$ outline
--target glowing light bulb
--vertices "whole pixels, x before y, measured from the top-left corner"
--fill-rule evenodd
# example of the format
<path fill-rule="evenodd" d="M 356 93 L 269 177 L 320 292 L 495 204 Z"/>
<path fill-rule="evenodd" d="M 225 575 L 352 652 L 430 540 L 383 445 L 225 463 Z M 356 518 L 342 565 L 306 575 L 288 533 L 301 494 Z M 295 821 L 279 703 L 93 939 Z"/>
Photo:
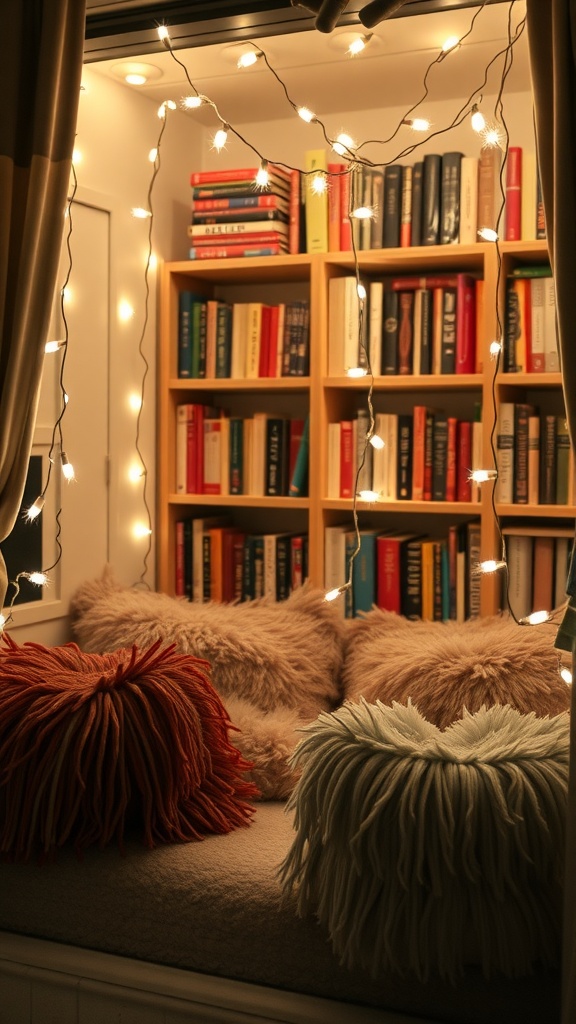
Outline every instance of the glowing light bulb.
<path fill-rule="evenodd" d="M 496 147 L 501 145 L 503 135 L 499 128 L 493 126 L 487 129 L 482 133 L 483 145 L 490 147 Z"/>
<path fill-rule="evenodd" d="M 133 463 L 129 468 L 128 473 L 128 480 L 132 483 L 137 483 L 141 480 L 144 475 L 143 469 L 141 465 L 137 463 Z"/>
<path fill-rule="evenodd" d="M 142 402 L 141 395 L 134 392 L 128 396 L 128 402 L 130 409 L 134 412 L 139 412 L 142 406 Z"/>
<path fill-rule="evenodd" d="M 486 227 L 482 227 L 478 232 L 479 237 L 485 241 L 494 242 L 498 241 L 499 236 L 497 232 L 493 229 Z"/>
<path fill-rule="evenodd" d="M 182 106 L 186 109 L 197 109 L 203 105 L 204 99 L 201 95 L 190 95 L 182 99 Z"/>
<path fill-rule="evenodd" d="M 377 434 L 373 434 L 369 439 L 373 447 L 377 450 L 381 450 L 385 447 L 385 443 L 383 439 Z"/>
<path fill-rule="evenodd" d="M 133 537 L 136 539 L 141 539 L 145 537 L 150 536 L 152 532 L 148 525 L 141 522 L 138 522 L 134 524 L 132 531 Z"/>
<path fill-rule="evenodd" d="M 486 126 L 486 122 L 483 114 L 479 109 L 477 104 L 474 104 L 472 108 L 471 119 L 471 125 L 474 130 L 480 134 Z"/>
<path fill-rule="evenodd" d="M 136 73 L 130 73 L 125 76 L 125 80 L 127 84 L 138 86 L 146 84 L 147 79 L 145 75 Z"/>
<path fill-rule="evenodd" d="M 213 141 L 213 148 L 219 151 L 223 148 L 226 143 L 228 136 L 227 126 L 223 126 L 222 128 L 218 129 L 214 136 Z"/>
<path fill-rule="evenodd" d="M 490 559 L 492 560 L 486 560 L 478 564 L 478 570 L 483 574 L 490 574 L 498 571 L 504 568 L 506 563 L 503 561 Z"/>
<path fill-rule="evenodd" d="M 502 343 L 496 340 L 494 340 L 490 343 L 489 350 L 490 358 L 495 359 L 499 355 L 502 350 Z"/>
<path fill-rule="evenodd" d="M 118 307 L 118 315 L 119 319 L 123 322 L 127 322 L 133 318 L 135 314 L 135 310 L 132 306 L 127 300 L 124 299 L 119 302 Z"/>
<path fill-rule="evenodd" d="M 48 582 L 48 578 L 45 573 L 38 571 L 33 571 L 33 572 L 24 574 L 29 581 L 34 584 L 38 586 L 45 586 Z"/>
<path fill-rule="evenodd" d="M 158 149 L 154 147 L 150 150 L 148 155 L 148 159 L 151 163 L 155 163 L 158 156 Z"/>
<path fill-rule="evenodd" d="M 451 36 L 446 39 L 442 45 L 441 49 L 443 53 L 447 53 L 451 51 L 457 47 L 460 43 L 460 39 L 456 36 Z"/>
<path fill-rule="evenodd" d="M 337 154 L 343 156 L 347 154 L 350 155 L 350 151 L 354 150 L 357 147 L 354 141 L 347 133 L 340 133 L 337 138 L 332 147 Z"/>
<path fill-rule="evenodd" d="M 359 378 L 363 377 L 367 375 L 367 370 L 362 367 L 352 367 L 347 370 L 347 376 L 351 378 Z"/>
<path fill-rule="evenodd" d="M 64 303 L 69 304 L 73 301 L 74 297 L 74 292 L 70 286 L 67 286 L 62 289 L 61 294 Z"/>
<path fill-rule="evenodd" d="M 26 513 L 26 518 L 31 521 L 37 518 L 40 514 L 45 504 L 45 500 L 43 496 L 38 496 L 33 503 L 28 509 Z"/>
<path fill-rule="evenodd" d="M 269 174 L 267 168 L 267 162 L 263 160 L 257 172 L 255 181 L 257 186 L 263 188 L 269 186 Z"/>
<path fill-rule="evenodd" d="M 153 213 L 143 208 L 139 207 L 135 207 L 131 209 L 132 216 L 137 219 L 146 219 L 151 217 Z"/>
<path fill-rule="evenodd" d="M 560 673 L 561 678 L 568 684 L 571 684 L 573 680 L 572 672 L 567 668 L 563 667 Z"/>
<path fill-rule="evenodd" d="M 240 56 L 237 62 L 237 67 L 240 69 L 249 67 L 254 65 L 262 55 L 260 51 L 250 50 Z"/>
<path fill-rule="evenodd" d="M 177 106 L 175 102 L 171 100 L 167 100 L 162 103 L 158 109 L 158 117 L 161 119 L 165 118 L 167 109 L 176 110 Z"/>
<path fill-rule="evenodd" d="M 324 596 L 324 600 L 329 602 L 337 599 L 340 595 L 344 593 L 351 588 L 349 582 L 336 588 L 334 588 L 327 592 Z"/>
<path fill-rule="evenodd" d="M 150 255 L 146 254 L 145 261 L 147 261 L 150 269 L 155 270 L 157 267 L 158 259 L 155 253 L 150 253 Z"/>
<path fill-rule="evenodd" d="M 520 619 L 521 624 L 536 625 L 541 624 L 549 620 L 550 616 L 549 612 L 544 610 L 540 610 L 533 612 L 525 618 Z"/>
<path fill-rule="evenodd" d="M 356 56 L 364 50 L 372 37 L 372 34 L 360 36 L 351 42 L 347 51 L 350 56 Z"/>
<path fill-rule="evenodd" d="M 360 282 L 357 286 L 357 293 L 359 300 L 364 301 L 367 297 L 367 292 L 365 286 Z"/>
<path fill-rule="evenodd" d="M 65 340 L 61 339 L 57 340 L 51 340 L 45 344 L 45 353 L 48 354 L 56 352 L 66 344 Z"/>
<path fill-rule="evenodd" d="M 478 469 L 480 470 L 475 470 L 470 473 L 469 480 L 477 484 L 478 484 L 497 479 L 497 470 L 493 469 Z"/>
<path fill-rule="evenodd" d="M 371 490 L 363 490 L 359 492 L 359 497 L 362 501 L 369 502 L 373 502 L 377 501 L 378 497 L 378 492 Z"/>
<path fill-rule="evenodd" d="M 403 119 L 402 124 L 411 127 L 415 131 L 425 132 L 429 130 L 431 126 L 431 122 L 427 119 L 423 118 L 410 118 L 408 119 Z"/>
<path fill-rule="evenodd" d="M 325 193 L 327 189 L 327 179 L 325 174 L 321 173 L 316 173 L 310 183 L 310 188 L 313 194 L 317 195 L 321 195 Z"/>
<path fill-rule="evenodd" d="M 311 123 L 315 118 L 315 114 L 308 108 L 303 106 L 298 108 L 297 113 L 300 118 L 307 123 Z"/>
<path fill-rule="evenodd" d="M 70 481 L 75 479 L 75 472 L 73 466 L 69 461 L 65 451 L 61 451 L 61 459 L 62 471 L 64 476 L 66 480 Z"/>
<path fill-rule="evenodd" d="M 83 154 L 80 150 L 75 148 L 72 154 L 72 162 L 75 166 L 81 163 L 83 158 Z"/>
<path fill-rule="evenodd" d="M 357 219 L 362 220 L 366 220 L 371 218 L 375 215 L 372 209 L 368 207 L 358 207 L 352 212 L 352 216 Z"/>
<path fill-rule="evenodd" d="M 157 30 L 158 36 L 161 41 L 166 41 L 170 39 L 169 31 L 166 25 L 160 25 Z"/>

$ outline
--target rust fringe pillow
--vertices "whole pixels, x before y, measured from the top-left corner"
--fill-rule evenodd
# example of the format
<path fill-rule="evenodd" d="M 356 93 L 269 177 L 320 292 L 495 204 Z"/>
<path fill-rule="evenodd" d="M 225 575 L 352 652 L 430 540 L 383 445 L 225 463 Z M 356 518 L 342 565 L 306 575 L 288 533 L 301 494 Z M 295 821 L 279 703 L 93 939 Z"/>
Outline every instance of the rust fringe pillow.
<path fill-rule="evenodd" d="M 207 663 L 156 642 L 142 653 L 135 647 L 104 655 L 85 654 L 74 643 L 52 648 L 30 642 L 20 646 L 6 635 L 0 651 L 0 853 L 21 860 L 50 855 L 69 840 L 79 851 L 92 844 L 106 845 L 115 837 L 121 845 L 126 826 L 139 832 L 145 844 L 196 840 L 208 833 L 224 833 L 250 822 L 252 808 L 248 801 L 258 792 L 243 776 L 250 766 L 228 740 L 229 718 L 209 679 Z"/>

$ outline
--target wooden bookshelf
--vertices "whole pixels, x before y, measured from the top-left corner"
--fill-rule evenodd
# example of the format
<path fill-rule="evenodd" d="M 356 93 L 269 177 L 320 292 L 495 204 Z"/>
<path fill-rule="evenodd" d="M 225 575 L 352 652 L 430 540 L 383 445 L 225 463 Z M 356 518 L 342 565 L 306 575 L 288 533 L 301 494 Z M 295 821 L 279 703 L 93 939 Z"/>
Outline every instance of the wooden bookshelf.
<path fill-rule="evenodd" d="M 307 531 L 309 539 L 309 577 L 316 586 L 324 586 L 324 527 L 348 521 L 352 530 L 352 501 L 327 499 L 326 476 L 329 422 L 344 418 L 366 402 L 370 378 L 328 377 L 328 310 L 329 282 L 332 277 L 355 272 L 351 253 L 167 263 L 162 267 L 158 366 L 157 531 L 157 589 L 174 594 L 175 578 L 175 524 L 185 510 L 223 511 L 245 528 L 270 531 L 293 529 Z M 561 374 L 498 373 L 488 351 L 491 340 L 502 334 L 506 278 L 516 265 L 547 261 L 546 241 L 491 244 L 431 246 L 358 252 L 360 272 L 368 278 L 463 271 L 484 279 L 484 327 L 482 339 L 483 372 L 461 375 L 380 376 L 373 379 L 372 401 L 376 410 L 410 411 L 418 401 L 471 412 L 474 401 L 482 404 L 482 439 L 485 467 L 493 466 L 491 447 L 495 416 L 500 401 L 526 401 L 546 395 L 552 409 L 562 408 Z M 175 455 L 176 405 L 195 399 L 228 408 L 257 409 L 264 399 L 269 410 L 297 409 L 310 414 L 309 494 L 307 498 L 187 495 L 175 494 Z M 189 288 L 205 296 L 236 301 L 276 302 L 297 296 L 310 298 L 310 372 L 308 377 L 241 379 L 180 379 L 177 375 L 178 292 Z M 499 558 L 500 538 L 492 503 L 491 484 L 482 489 L 480 502 L 380 501 L 373 504 L 357 501 L 361 526 L 419 531 L 441 538 L 451 523 L 480 518 L 482 559 Z M 504 525 L 516 519 L 536 527 L 542 519 L 574 521 L 574 506 L 502 505 L 497 511 Z M 499 610 L 502 581 L 495 575 L 481 578 L 481 614 L 489 615 Z"/>

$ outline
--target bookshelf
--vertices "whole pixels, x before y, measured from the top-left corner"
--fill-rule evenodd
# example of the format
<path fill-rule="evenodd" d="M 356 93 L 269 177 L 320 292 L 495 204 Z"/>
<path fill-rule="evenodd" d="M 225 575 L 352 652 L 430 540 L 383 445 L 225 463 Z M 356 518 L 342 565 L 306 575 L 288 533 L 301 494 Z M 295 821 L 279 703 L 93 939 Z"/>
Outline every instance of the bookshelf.
<path fill-rule="evenodd" d="M 157 589 L 172 595 L 175 591 L 175 523 L 185 515 L 226 515 L 244 530 L 270 532 L 296 530 L 308 533 L 308 575 L 315 585 L 324 587 L 324 528 L 342 523 L 353 529 L 351 499 L 327 498 L 328 424 L 354 415 L 365 404 L 370 379 L 328 375 L 329 285 L 331 278 L 355 273 L 352 253 L 328 253 L 166 263 L 162 268 L 158 371 Z M 416 403 L 438 406 L 453 416 L 470 418 L 475 403 L 482 403 L 481 441 L 485 468 L 493 465 L 491 449 L 495 419 L 501 401 L 531 401 L 546 412 L 563 413 L 560 373 L 500 373 L 494 378 L 495 365 L 488 355 L 489 343 L 503 331 L 506 278 L 516 266 L 547 262 L 546 241 L 529 241 L 455 245 L 360 251 L 357 258 L 363 280 L 384 279 L 401 276 L 466 272 L 484 280 L 483 327 L 478 342 L 482 349 L 482 371 L 468 374 L 438 374 L 374 377 L 372 401 L 375 411 L 409 412 Z M 310 415 L 309 490 L 306 498 L 189 494 L 176 494 L 176 409 L 180 403 L 198 401 L 214 405 L 233 415 L 248 415 L 256 409 L 280 415 Z M 188 288 L 206 297 L 237 301 L 281 302 L 291 298 L 307 298 L 310 303 L 310 376 L 249 379 L 182 379 L 177 376 L 178 294 Z M 441 539 L 451 524 L 479 519 L 481 559 L 499 558 L 500 537 L 492 505 L 491 483 L 481 488 L 479 501 L 386 501 L 357 503 L 361 527 L 417 532 Z M 549 520 L 560 526 L 574 522 L 574 506 L 505 504 L 496 507 L 503 526 L 518 522 L 536 527 Z M 480 614 L 496 613 L 501 603 L 501 577 L 497 574 L 481 577 Z M 496 314 L 498 296 L 501 328 Z"/>

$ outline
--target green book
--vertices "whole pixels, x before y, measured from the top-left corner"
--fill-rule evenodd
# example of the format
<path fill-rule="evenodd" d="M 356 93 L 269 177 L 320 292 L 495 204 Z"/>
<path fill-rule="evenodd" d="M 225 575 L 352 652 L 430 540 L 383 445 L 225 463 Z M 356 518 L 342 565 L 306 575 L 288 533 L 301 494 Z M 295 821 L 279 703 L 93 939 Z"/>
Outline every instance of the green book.
<path fill-rule="evenodd" d="M 296 459 L 292 476 L 289 486 L 289 495 L 293 497 L 299 497 L 306 496 L 308 491 L 309 438 L 309 416 L 307 416 L 305 422 L 302 436 Z"/>

